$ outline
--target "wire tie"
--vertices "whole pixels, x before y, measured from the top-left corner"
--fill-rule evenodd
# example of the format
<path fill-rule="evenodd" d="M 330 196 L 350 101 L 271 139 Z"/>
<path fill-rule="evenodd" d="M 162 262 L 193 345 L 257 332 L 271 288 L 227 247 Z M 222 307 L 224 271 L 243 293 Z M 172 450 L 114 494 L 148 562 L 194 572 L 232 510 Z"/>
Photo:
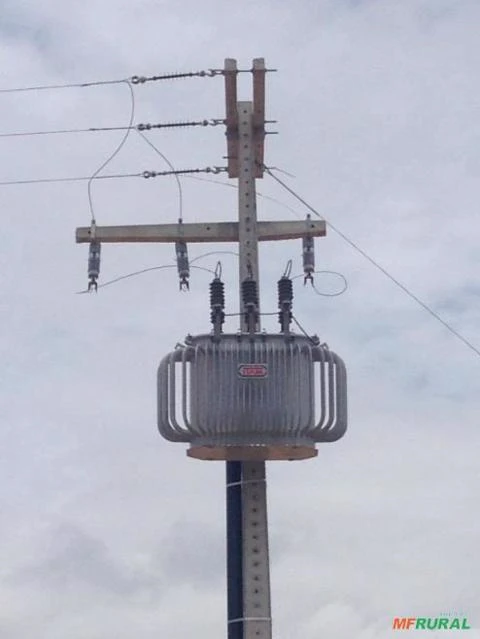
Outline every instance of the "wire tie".
<path fill-rule="evenodd" d="M 250 621 L 271 622 L 271 618 L 269 617 L 240 617 L 242 618 L 237 618 L 232 620 L 228 620 L 228 624 L 238 623 L 247 621 Z"/>
<path fill-rule="evenodd" d="M 242 480 L 235 482 L 227 483 L 226 486 L 227 488 L 237 486 L 245 484 L 256 483 L 265 483 L 266 479 L 264 478 L 262 479 L 258 479 L 252 480 L 254 479 L 246 480 Z"/>

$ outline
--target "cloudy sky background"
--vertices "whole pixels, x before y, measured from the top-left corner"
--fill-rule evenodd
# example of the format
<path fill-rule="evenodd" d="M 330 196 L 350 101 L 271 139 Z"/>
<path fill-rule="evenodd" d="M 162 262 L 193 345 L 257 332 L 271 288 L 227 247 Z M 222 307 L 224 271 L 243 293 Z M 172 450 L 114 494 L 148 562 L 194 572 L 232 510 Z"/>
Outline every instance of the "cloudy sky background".
<path fill-rule="evenodd" d="M 190 294 L 179 294 L 175 270 L 157 271 L 101 290 L 98 295 L 74 295 L 86 285 L 87 247 L 74 244 L 74 228 L 90 224 L 86 183 L 0 187 L 3 242 L 1 251 L 0 494 L 0 635 L 2 639 L 210 638 L 225 636 L 224 465 L 187 460 L 183 446 L 165 443 L 156 432 L 156 369 L 160 358 L 188 333 L 208 330 L 208 274 L 194 270 Z M 479 254 L 480 88 L 478 80 L 480 5 L 474 0 L 301 0 L 297 2 L 152 2 L 3 0 L 1 5 L 0 36 L 3 87 L 110 79 L 223 66 L 224 57 L 236 57 L 243 68 L 259 55 L 280 72 L 268 76 L 268 117 L 277 119 L 280 135 L 268 137 L 266 161 L 296 175 L 288 183 L 479 348 Z M 459 613 L 480 628 L 478 358 L 332 232 L 317 244 L 317 268 L 338 270 L 348 278 L 349 291 L 340 298 L 319 298 L 297 280 L 295 314 L 309 332 L 315 332 L 345 359 L 349 374 L 350 429 L 342 442 L 322 447 L 316 461 L 268 465 L 274 631 L 275 639 L 384 639 L 392 636 L 392 617 Z M 127 86 L 116 86 L 0 95 L 1 132 L 126 125 L 131 111 Z M 91 175 L 114 149 L 122 133 L 1 138 L 1 180 Z M 98 224 L 171 222 L 178 217 L 177 187 L 174 179 L 100 181 L 92 185 Z M 223 82 L 220 78 L 148 84 L 135 89 L 135 123 L 224 117 Z M 221 128 L 151 133 L 151 138 L 178 168 L 221 164 L 226 142 Z M 236 190 L 183 178 L 185 221 L 228 220 L 236 216 Z M 102 280 L 173 260 L 172 246 L 103 246 Z M 261 245 L 262 310 L 275 310 L 276 282 L 289 258 L 301 273 L 300 242 Z M 165 169 L 164 163 L 135 132 L 107 170 L 112 173 Z M 258 184 L 259 191 L 289 205 L 302 218 L 306 211 L 269 178 Z M 235 257 L 222 256 L 230 313 L 237 305 Z M 296 219 L 286 207 L 258 198 L 259 219 Z M 335 290 L 335 280 L 318 277 L 321 290 Z M 249 99 L 249 78 L 240 78 L 241 97 Z M 190 247 L 191 258 L 215 247 Z M 275 319 L 267 319 L 263 326 L 276 331 Z M 199 263 L 213 269 L 217 257 Z"/>

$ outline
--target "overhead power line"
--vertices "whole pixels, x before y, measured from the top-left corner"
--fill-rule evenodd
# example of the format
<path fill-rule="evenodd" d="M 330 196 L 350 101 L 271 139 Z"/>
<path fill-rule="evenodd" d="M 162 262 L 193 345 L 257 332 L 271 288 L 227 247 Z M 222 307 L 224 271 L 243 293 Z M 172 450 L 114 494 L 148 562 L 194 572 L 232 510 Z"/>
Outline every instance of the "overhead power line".
<path fill-rule="evenodd" d="M 87 133 L 94 132 L 110 132 L 117 131 L 136 130 L 140 132 L 161 129 L 176 128 L 199 127 L 216 126 L 224 123 L 224 120 L 216 119 L 211 119 L 207 120 L 170 122 L 162 123 L 140 123 L 135 125 L 127 126 L 94 127 L 82 128 L 77 128 L 50 130 L 30 131 L 20 131 L 0 133 L 0 138 L 38 136 L 46 135 L 65 134 Z"/>
<path fill-rule="evenodd" d="M 480 350 L 446 321 L 427 304 L 423 301 L 382 266 L 363 249 L 349 238 L 323 216 L 294 190 L 282 181 L 279 177 L 274 174 L 270 168 L 264 166 L 264 170 L 276 181 L 299 201 L 309 210 L 318 217 L 324 220 L 331 229 L 382 273 L 399 288 L 441 324 L 451 333 L 462 342 L 470 349 L 480 357 Z"/>
<path fill-rule="evenodd" d="M 40 136 L 44 135 L 67 134 L 95 132 L 101 132 L 122 131 L 127 129 L 129 127 L 121 126 L 117 126 L 115 127 L 97 127 L 81 128 L 65 129 L 51 130 L 29 131 L 20 131 L 0 133 L 0 138 L 17 137 Z"/>
<path fill-rule="evenodd" d="M 225 74 L 224 69 L 208 69 L 198 71 L 166 73 L 152 76 L 134 75 L 128 78 L 86 82 L 49 84 L 6 88 L 0 88 L 0 93 L 10 93 L 61 89 L 76 88 L 82 88 L 118 84 L 128 82 L 134 85 L 143 84 L 151 82 L 193 78 L 211 78 Z M 234 73 L 247 73 L 252 72 L 252 69 L 238 69 Z M 266 69 L 265 72 L 273 72 L 277 69 Z"/>
<path fill-rule="evenodd" d="M 179 176 L 175 172 L 175 167 L 164 153 L 160 151 L 157 146 L 152 143 L 145 134 L 141 130 L 137 130 L 138 133 L 143 140 L 159 155 L 174 173 L 173 174 L 176 180 L 178 190 L 179 198 L 179 222 L 183 222 L 183 191 L 181 182 Z"/>
<path fill-rule="evenodd" d="M 184 79 L 189 78 L 198 77 L 202 78 L 209 77 L 213 77 L 225 75 L 225 69 L 210 69 L 206 70 L 191 72 L 177 72 L 154 76 L 147 77 L 143 76 L 133 76 L 131 80 L 133 84 L 142 84 L 146 82 L 166 80 Z M 234 73 L 252 73 L 254 69 L 236 69 Z M 264 69 L 264 72 L 276 72 L 276 69 Z"/>
<path fill-rule="evenodd" d="M 45 178 L 39 178 L 16 180 L 12 180 L 0 181 L 0 186 L 21 185 L 49 183 L 60 183 L 88 181 L 93 178 L 90 176 L 71 176 L 69 177 Z M 117 174 L 97 176 L 92 179 L 96 180 L 129 178 L 136 177 L 143 177 L 143 173 L 125 173 L 123 174 Z"/>
<path fill-rule="evenodd" d="M 95 176 L 93 179 L 94 180 L 132 178 L 142 178 L 146 179 L 174 175 L 203 173 L 210 174 L 218 174 L 228 170 L 224 167 L 213 166 L 213 167 L 164 171 L 151 171 L 147 170 L 139 173 L 131 173 L 100 175 Z M 17 180 L 12 180 L 0 181 L 0 186 L 20 185 L 50 183 L 76 182 L 92 180 L 92 176 L 74 176 L 70 177 L 48 178 L 40 178 Z"/>
<path fill-rule="evenodd" d="M 88 200 L 92 223 L 95 223 L 95 217 L 92 196 L 91 188 L 93 180 L 102 172 L 119 153 L 124 146 L 130 134 L 135 115 L 135 94 L 132 86 L 128 81 L 124 83 L 129 88 L 130 100 L 130 111 L 128 123 L 125 128 L 125 132 L 119 143 L 108 157 L 95 171 L 88 182 L 87 187 Z"/>
<path fill-rule="evenodd" d="M 110 85 L 119 84 L 130 80 L 126 79 L 122 79 L 120 80 L 94 81 L 95 82 L 77 83 L 53 84 L 7 88 L 0 89 L 0 93 L 10 93 L 23 92 L 47 90 L 51 90 L 73 88 L 83 88 L 97 86 Z"/>
<path fill-rule="evenodd" d="M 210 70 L 205 70 L 193 72 L 177 72 L 164 74 L 156 76 L 144 77 L 146 76 L 133 76 L 131 80 L 133 84 L 142 84 L 147 82 L 167 80 L 184 79 L 198 77 L 202 78 L 209 77 L 214 77 L 218 75 L 223 75 L 223 70 L 219 69 L 208 69 Z"/>
<path fill-rule="evenodd" d="M 121 281 L 135 277 L 142 274 L 158 270 L 173 268 L 177 268 L 176 265 L 161 265 L 159 266 L 149 267 L 117 277 L 113 279 L 98 285 L 98 289 L 113 285 Z M 190 266 L 192 268 L 206 272 L 215 275 L 215 271 L 211 269 L 203 267 L 197 266 Z M 84 294 L 91 293 L 93 289 L 83 289 L 85 290 L 78 291 L 77 294 Z"/>

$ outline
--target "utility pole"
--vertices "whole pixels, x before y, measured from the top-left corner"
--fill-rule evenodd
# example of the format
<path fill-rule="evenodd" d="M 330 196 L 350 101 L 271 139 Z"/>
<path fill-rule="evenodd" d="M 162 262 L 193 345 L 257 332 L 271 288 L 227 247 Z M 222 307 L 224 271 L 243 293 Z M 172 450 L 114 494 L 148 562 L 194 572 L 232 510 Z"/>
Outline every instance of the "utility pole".
<path fill-rule="evenodd" d="M 260 328 L 258 242 L 324 236 L 326 232 L 325 222 L 308 218 L 303 222 L 257 222 L 256 199 L 256 179 L 264 177 L 265 107 L 265 61 L 261 58 L 253 60 L 253 101 L 237 101 L 237 67 L 235 59 L 227 59 L 224 66 L 228 176 L 238 180 L 238 222 L 168 224 L 78 228 L 76 232 L 76 243 L 89 243 L 96 247 L 102 243 L 147 242 L 173 243 L 238 242 L 239 262 L 240 323 L 242 334 L 259 335 Z M 220 457 L 211 457 L 214 446 L 200 447 L 187 451 L 190 456 L 205 459 L 226 459 L 227 532 L 228 639 L 272 639 L 265 459 L 299 459 L 314 456 L 316 450 L 295 445 L 287 450 L 298 449 L 299 453 L 279 453 L 275 456 L 262 455 L 260 446 L 241 449 L 241 453 L 235 453 L 236 447 L 224 447 Z M 322 364 L 331 366 L 330 384 L 333 383 L 333 371 L 341 368 L 334 355 L 321 355 Z M 176 433 L 171 441 L 190 441 L 174 419 Z M 182 362 L 184 369 L 189 357 L 176 353 L 170 361 Z M 334 411 L 332 402 L 328 427 L 333 433 Z M 342 435 L 346 427 L 346 415 L 342 413 L 340 422 L 345 416 L 345 426 L 340 434 L 323 441 L 332 441 Z M 335 395 L 339 404 L 344 400 L 342 387 Z M 175 399 L 170 401 L 170 409 L 174 410 Z M 169 384 L 165 381 L 165 394 Z M 168 375 L 174 375 L 173 367 Z M 315 433 L 321 433 L 318 425 Z"/>
<path fill-rule="evenodd" d="M 234 489 L 232 497 L 227 497 L 227 538 L 241 552 L 242 570 L 240 579 L 235 564 L 227 567 L 227 582 L 232 600 L 231 608 L 228 612 L 228 639 L 271 639 L 272 633 L 266 482 L 266 461 L 227 461 L 227 491 Z M 265 132 L 264 91 L 265 68 L 263 59 L 255 59 L 253 63 L 254 101 L 236 103 L 237 136 L 229 127 L 227 110 L 227 137 L 230 141 L 229 160 L 229 175 L 238 175 L 239 246 L 239 286 L 242 332 L 260 332 L 260 291 L 255 177 L 263 177 L 263 152 Z M 241 287 L 250 280 L 255 281 L 258 291 L 257 308 L 249 315 Z M 230 83 L 226 81 L 227 108 L 232 103 Z M 233 60 L 226 60 L 226 68 L 231 67 L 235 64 Z M 241 511 L 240 526 L 236 520 L 236 514 Z M 242 592 L 236 587 L 240 581 L 242 585 Z M 236 478 L 236 482 L 228 482 L 231 476 Z M 240 480 L 240 491 L 235 487 Z M 254 324 L 250 326 L 249 317 L 253 320 Z M 227 548 L 227 556 L 232 551 Z"/>

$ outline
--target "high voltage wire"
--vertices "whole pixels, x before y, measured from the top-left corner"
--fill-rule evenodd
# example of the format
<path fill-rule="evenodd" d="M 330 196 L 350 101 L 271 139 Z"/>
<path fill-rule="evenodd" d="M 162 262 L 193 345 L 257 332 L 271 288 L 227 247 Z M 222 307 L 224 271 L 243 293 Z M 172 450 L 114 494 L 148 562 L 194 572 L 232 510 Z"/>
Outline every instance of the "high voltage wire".
<path fill-rule="evenodd" d="M 437 313 L 391 274 L 364 250 L 349 238 L 329 221 L 325 220 L 328 226 L 375 267 L 379 270 L 399 288 L 439 322 L 451 333 L 461 341 L 480 358 L 480 350 L 475 346 Z M 161 176 L 200 173 L 218 173 L 225 170 L 221 167 L 207 167 L 203 169 L 191 169 L 159 172 L 151 171 L 146 171 L 139 173 L 128 173 L 122 174 L 72 177 L 58 178 L 47 178 L 20 180 L 0 181 L 0 186 L 48 183 L 55 183 L 88 181 L 104 179 L 116 179 L 138 177 L 148 178 Z M 269 168 L 265 167 L 267 173 L 319 218 L 324 219 L 324 217 L 298 194 L 275 175 Z"/>
<path fill-rule="evenodd" d="M 55 178 L 42 178 L 36 179 L 14 180 L 0 181 L 0 186 L 39 184 L 44 183 L 54 183 L 87 181 L 91 178 L 87 176 L 75 177 Z M 185 177 L 191 179 L 214 184 L 228 188 L 238 189 L 237 185 L 210 178 L 199 177 L 198 175 L 186 174 L 179 172 Z M 288 210 L 299 219 L 300 217 L 299 213 L 286 203 L 257 191 L 256 195 L 261 198 L 272 202 Z M 138 177 L 145 177 L 144 172 L 138 173 L 129 173 L 112 175 L 98 176 L 93 179 L 114 179 Z M 213 170 L 209 171 L 203 169 L 202 172 L 209 173 L 216 173 L 217 171 Z M 146 142 L 153 148 L 153 143 L 145 137 Z M 159 150 L 155 148 L 156 152 L 160 154 Z"/>
<path fill-rule="evenodd" d="M 152 171 L 148 170 L 136 173 L 111 174 L 107 175 L 98 175 L 92 178 L 92 176 L 77 176 L 58 178 L 41 178 L 17 180 L 12 180 L 0 181 L 0 186 L 21 185 L 48 183 L 77 182 L 93 180 L 132 178 L 134 177 L 147 179 L 175 175 L 187 175 L 203 173 L 210 174 L 218 174 L 227 171 L 225 167 L 212 166 L 214 167 L 197 168 L 193 169 L 184 169 L 165 171 Z"/>
<path fill-rule="evenodd" d="M 224 69 L 209 69 L 192 72 L 167 73 L 153 76 L 145 76 L 135 75 L 128 78 L 76 83 L 64 83 L 40 85 L 27 86 L 7 88 L 0 88 L 0 93 L 12 93 L 62 89 L 75 88 L 84 88 L 98 86 L 113 85 L 127 82 L 136 85 L 157 81 L 192 78 L 197 77 L 202 78 L 219 76 L 224 74 Z M 239 70 L 236 72 L 247 72 L 247 70 Z"/>
<path fill-rule="evenodd" d="M 118 131 L 127 129 L 129 127 L 121 126 L 115 127 L 93 127 L 87 128 L 48 130 L 36 131 L 14 132 L 0 133 L 0 138 L 17 137 L 42 136 L 43 135 L 68 134 L 78 133 L 97 132 Z"/>
<path fill-rule="evenodd" d="M 216 126 L 224 122 L 224 120 L 216 119 L 208 120 L 170 122 L 164 123 L 140 123 L 136 125 L 124 126 L 97 127 L 50 130 L 30 131 L 20 131 L 0 133 L 0 138 L 39 136 L 45 135 L 66 134 L 86 133 L 93 132 L 108 132 L 117 131 L 136 130 L 140 132 L 148 131 L 157 129 L 176 128 L 199 127 Z"/>
<path fill-rule="evenodd" d="M 21 185 L 35 184 L 50 183 L 77 182 L 93 180 L 114 179 L 137 177 L 144 177 L 142 173 L 126 173 L 122 174 L 115 174 L 91 177 L 93 176 L 78 176 L 58 178 L 39 178 L 19 180 L 14 180 L 0 181 L 0 186 Z"/>
<path fill-rule="evenodd" d="M 119 80 L 98 81 L 82 83 L 71 83 L 59 84 L 41 85 L 21 87 L 7 88 L 0 89 L 0 93 L 11 93 L 24 92 L 48 90 L 52 90 L 72 88 L 83 88 L 97 86 L 111 85 L 123 83 L 130 80 L 126 79 Z"/>
<path fill-rule="evenodd" d="M 480 350 L 448 323 L 429 306 L 397 279 L 392 275 L 363 249 L 354 242 L 330 222 L 323 217 L 320 213 L 295 191 L 274 174 L 268 167 L 264 166 L 264 170 L 286 190 L 305 206 L 309 210 L 318 217 L 324 220 L 331 229 L 389 279 L 398 287 L 447 329 L 451 333 L 462 342 L 477 355 L 480 357 Z"/>
<path fill-rule="evenodd" d="M 301 217 L 297 211 L 287 204 L 277 199 L 270 196 L 266 195 L 259 191 L 256 191 L 256 196 L 274 203 L 290 211 L 295 217 L 299 218 Z M 225 182 L 218 180 L 190 175 L 186 175 L 185 177 L 195 180 L 219 185 L 224 187 L 236 189 L 238 190 L 238 185 Z"/>
<path fill-rule="evenodd" d="M 379 270 L 399 288 L 446 328 L 451 333 L 461 341 L 480 358 L 480 350 L 476 347 L 438 314 L 396 278 L 392 275 L 365 251 L 330 222 L 325 220 L 328 226 L 375 267 Z M 131 173 L 108 175 L 96 175 L 93 180 L 116 179 L 138 177 L 148 178 L 161 176 L 186 174 L 191 177 L 191 173 L 218 173 L 224 169 L 217 167 L 208 167 L 204 169 L 192 169 L 160 172 L 146 171 L 139 173 Z M 91 180 L 92 176 L 79 176 L 81 177 L 49 178 L 4 181 L 0 181 L 0 186 L 37 184 L 44 183 L 61 183 L 87 181 Z M 273 174 L 271 170 L 265 167 L 267 173 L 319 218 L 324 219 L 323 216 L 290 187 Z"/>
<path fill-rule="evenodd" d="M 178 175 L 175 171 L 175 167 L 173 165 L 163 152 L 160 151 L 148 138 L 141 130 L 137 130 L 138 133 L 143 140 L 161 157 L 173 172 L 177 184 L 179 197 L 179 223 L 183 222 L 183 192 L 182 185 L 180 179 Z"/>
<path fill-rule="evenodd" d="M 87 185 L 88 200 L 92 223 L 95 223 L 95 216 L 94 212 L 91 188 L 93 181 L 119 153 L 125 144 L 130 134 L 135 114 L 135 96 L 133 88 L 129 81 L 125 81 L 124 84 L 128 87 L 130 95 L 130 112 L 128 124 L 125 128 L 125 133 L 117 146 L 114 150 L 92 175 Z"/>
<path fill-rule="evenodd" d="M 124 280 L 132 278 L 145 273 L 164 269 L 177 268 L 177 265 L 161 265 L 159 266 L 149 267 L 133 272 L 120 276 L 108 281 L 98 285 L 98 289 L 110 286 Z M 215 271 L 211 269 L 199 266 L 191 266 L 191 268 L 203 271 L 215 275 Z M 91 293 L 91 290 L 85 289 L 76 293 L 78 294 L 84 294 Z"/>
<path fill-rule="evenodd" d="M 0 181 L 0 186 L 51 183 L 60 183 L 88 181 L 88 193 L 92 219 L 94 219 L 90 188 L 93 180 L 139 177 L 148 178 L 169 175 L 174 175 L 178 180 L 180 203 L 182 203 L 182 192 L 178 174 L 219 173 L 223 171 L 223 167 L 209 167 L 202 169 L 175 170 L 168 160 L 141 131 L 159 128 L 190 126 L 207 126 L 207 124 L 219 124 L 223 121 L 218 120 L 150 125 L 133 125 L 134 99 L 132 84 L 141 84 L 152 81 L 193 77 L 212 77 L 223 74 L 222 70 L 211 70 L 198 72 L 173 74 L 152 77 L 136 76 L 128 79 L 75 83 L 31 86 L 0 89 L 0 93 L 8 93 L 75 88 L 122 84 L 128 84 L 132 97 L 132 109 L 129 125 L 121 127 L 94 127 L 83 129 L 65 129 L 49 131 L 15 132 L 0 134 L 0 137 L 13 137 L 94 132 L 124 130 L 126 134 L 114 152 L 92 176 L 80 176 L 60 178 L 42 178 Z M 144 171 L 140 173 L 129 173 L 99 176 L 99 174 L 123 147 L 132 129 L 136 129 L 148 144 L 168 163 L 172 170 L 159 172 L 151 171 Z M 363 249 L 325 218 L 293 189 L 286 184 L 265 165 L 264 170 L 287 191 L 315 215 L 324 220 L 331 229 L 413 300 L 477 355 L 480 357 L 480 350 L 462 335 L 408 288 L 392 275 Z M 182 205 L 180 205 L 180 217 L 182 217 Z"/>

